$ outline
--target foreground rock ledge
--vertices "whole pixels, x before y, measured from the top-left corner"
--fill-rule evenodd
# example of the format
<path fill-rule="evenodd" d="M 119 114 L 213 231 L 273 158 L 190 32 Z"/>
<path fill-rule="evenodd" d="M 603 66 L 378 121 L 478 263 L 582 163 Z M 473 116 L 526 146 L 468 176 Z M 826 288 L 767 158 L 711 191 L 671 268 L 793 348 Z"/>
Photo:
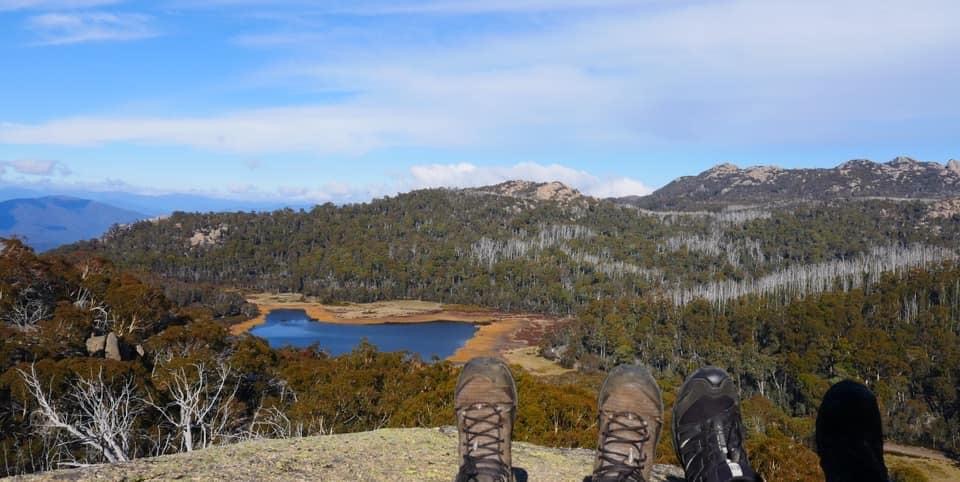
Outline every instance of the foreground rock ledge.
<path fill-rule="evenodd" d="M 127 464 L 97 466 L 39 474 L 22 480 L 243 480 L 380 481 L 433 481 L 452 482 L 457 469 L 456 434 L 452 429 L 385 429 L 380 431 L 296 439 L 255 441 L 183 454 L 138 460 Z M 514 443 L 514 462 L 519 482 L 545 482 L 582 481 L 590 473 L 593 462 L 593 451 L 580 449 L 550 449 L 523 443 Z M 657 466 L 653 478 L 654 482 L 683 480 L 681 471 L 675 467 Z"/>

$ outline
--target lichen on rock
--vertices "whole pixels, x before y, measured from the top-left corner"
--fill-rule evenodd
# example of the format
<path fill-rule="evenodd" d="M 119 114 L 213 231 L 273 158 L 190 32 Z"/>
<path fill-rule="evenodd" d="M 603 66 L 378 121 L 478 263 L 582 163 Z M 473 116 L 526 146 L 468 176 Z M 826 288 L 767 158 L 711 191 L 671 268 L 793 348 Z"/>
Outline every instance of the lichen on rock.
<path fill-rule="evenodd" d="M 244 481 L 261 480 L 384 481 L 449 482 L 454 479 L 458 467 L 456 431 L 452 428 L 436 429 L 386 429 L 371 432 L 278 440 L 258 440 L 175 455 L 136 460 L 128 464 L 94 466 L 27 476 L 25 480 L 166 480 L 217 480 Z M 555 449 L 514 442 L 513 457 L 517 480 L 530 482 L 583 481 L 592 471 L 594 451 L 583 449 Z M 652 482 L 682 482 L 682 471 L 676 467 L 657 465 Z"/>

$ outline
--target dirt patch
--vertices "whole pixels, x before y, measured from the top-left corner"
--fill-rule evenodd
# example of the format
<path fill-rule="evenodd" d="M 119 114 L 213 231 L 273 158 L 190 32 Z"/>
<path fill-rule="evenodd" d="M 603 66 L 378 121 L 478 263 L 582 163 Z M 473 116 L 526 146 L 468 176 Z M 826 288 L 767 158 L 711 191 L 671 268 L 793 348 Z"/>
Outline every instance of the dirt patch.
<path fill-rule="evenodd" d="M 943 453 L 938 451 L 921 447 L 909 446 L 902 445 L 886 442 L 884 445 L 884 452 L 890 454 L 918 458 L 922 458 L 947 462 L 955 462 Z"/>
<path fill-rule="evenodd" d="M 519 347 L 519 343 L 514 336 L 516 332 L 523 328 L 530 321 L 521 317 L 509 317 L 494 320 L 490 323 L 481 325 L 475 335 L 462 347 L 446 360 L 458 363 L 467 363 L 470 359 L 480 356 L 501 356 L 508 350 Z"/>
<path fill-rule="evenodd" d="M 557 363 L 540 356 L 538 347 L 525 347 L 506 351 L 503 356 L 512 365 L 518 365 L 524 368 L 528 372 L 537 376 L 558 376 L 573 372 L 574 370 L 564 368 Z"/>
<path fill-rule="evenodd" d="M 950 482 L 960 480 L 960 462 L 952 459 L 942 452 L 920 447 L 899 445 L 887 442 L 884 446 L 885 460 L 888 469 L 893 470 L 901 468 L 909 468 L 918 471 L 931 482 Z"/>

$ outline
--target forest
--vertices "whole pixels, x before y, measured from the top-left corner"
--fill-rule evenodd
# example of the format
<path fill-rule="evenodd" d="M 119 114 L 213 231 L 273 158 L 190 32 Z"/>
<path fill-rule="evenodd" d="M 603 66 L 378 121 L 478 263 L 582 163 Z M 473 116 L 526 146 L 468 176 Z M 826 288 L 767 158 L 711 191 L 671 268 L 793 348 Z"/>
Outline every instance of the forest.
<path fill-rule="evenodd" d="M 402 353 L 381 353 L 368 344 L 337 358 L 326 356 L 320 348 L 275 350 L 251 335 L 230 336 L 226 328 L 244 307 L 230 305 L 231 293 L 186 296 L 187 289 L 178 286 L 179 300 L 170 300 L 161 289 L 96 256 L 38 256 L 16 240 L 0 241 L 0 313 L 4 313 L 0 359 L 0 442 L 6 475 L 194 450 L 256 438 L 294 437 L 391 427 L 438 426 L 452 423 L 452 392 L 458 369 L 446 362 L 426 362 Z M 572 322 L 545 342 L 541 351 L 581 370 L 561 377 L 539 378 L 515 369 L 523 399 L 516 439 L 557 447 L 591 447 L 595 440 L 595 396 L 605 369 L 625 361 L 640 360 L 655 369 L 669 405 L 684 376 L 705 362 L 725 366 L 737 379 L 743 391 L 749 450 L 756 465 L 773 480 L 822 480 L 811 445 L 814 411 L 829 382 L 847 377 L 866 381 L 881 399 L 887 430 L 895 440 L 956 451 L 958 446 L 958 377 L 960 373 L 960 269 L 951 263 L 889 275 L 866 287 L 824 292 L 785 304 L 774 296 L 751 295 L 721 305 L 702 300 L 678 306 L 662 297 L 591 301 Z M 119 342 L 115 355 L 89 342 L 112 333 Z M 661 462 L 676 463 L 666 435 L 658 454 Z M 219 300 L 221 309 L 203 306 L 196 299 Z"/>
<path fill-rule="evenodd" d="M 784 303 L 774 296 L 750 295 L 720 306 L 700 299 L 678 308 L 667 301 L 636 298 L 595 301 L 543 347 L 543 353 L 586 371 L 603 370 L 638 359 L 652 367 L 661 379 L 678 379 L 705 363 L 725 367 L 735 377 L 744 396 L 760 395 L 794 417 L 808 419 L 814 415 L 822 397 L 831 384 L 847 378 L 864 382 L 880 399 L 887 435 L 903 443 L 930 447 L 960 453 L 960 266 L 949 263 L 901 274 L 888 273 L 875 283 L 851 290 L 834 290 Z"/>
<path fill-rule="evenodd" d="M 862 270 L 877 275 L 954 257 L 960 226 L 955 219 L 929 216 L 927 203 L 873 200 L 828 202 L 764 208 L 734 208 L 718 211 L 656 212 L 589 198 L 569 203 L 539 201 L 460 190 L 434 188 L 347 206 L 321 205 L 309 211 L 197 214 L 176 213 L 168 218 L 115 228 L 101 240 L 61 248 L 62 253 L 92 251 L 132 271 L 190 283 L 205 283 L 257 291 L 296 292 L 326 300 L 367 302 L 388 299 L 417 299 L 559 315 L 573 315 L 597 298 L 622 298 L 657 293 L 680 304 L 699 297 L 724 300 L 790 283 L 788 298 L 811 286 L 830 286 L 835 277 L 845 277 L 850 288 L 862 284 Z"/>
<path fill-rule="evenodd" d="M 319 348 L 271 350 L 264 340 L 249 335 L 229 336 L 229 317 L 195 304 L 184 307 L 167 298 L 160 289 L 97 257 L 38 256 L 17 240 L 0 240 L 0 335 L 4 340 L 0 354 L 0 475 L 11 475 L 196 450 L 258 438 L 281 438 L 370 430 L 383 427 L 434 427 L 453 423 L 452 392 L 459 369 L 445 361 L 426 362 L 405 353 L 381 353 L 368 343 L 358 346 L 351 354 L 330 358 Z M 516 439 L 558 447 L 592 447 L 596 438 L 595 399 L 603 374 L 590 370 L 551 378 L 537 378 L 514 368 L 523 399 L 516 429 Z M 773 476 L 802 480 L 818 480 L 813 452 L 804 445 L 809 437 L 810 420 L 790 416 L 759 394 L 747 400 L 744 406 L 752 422 L 749 442 L 756 452 L 755 462 Z M 663 385 L 668 402 L 679 385 L 677 378 L 664 378 Z M 665 437 L 660 452 L 660 462 L 676 463 Z M 104 338 L 116 340 L 116 350 L 94 343 Z M 787 452 L 796 463 L 782 461 Z"/>
<path fill-rule="evenodd" d="M 256 336 L 231 336 L 226 328 L 257 314 L 242 294 L 257 291 L 303 293 L 331 302 L 417 299 L 563 316 L 569 320 L 542 342 L 541 354 L 577 371 L 560 377 L 535 377 L 515 369 L 524 398 L 516 438 L 550 446 L 591 447 L 595 442 L 595 394 L 606 370 L 622 362 L 639 361 L 654 368 L 669 403 L 686 374 L 708 362 L 729 369 L 741 386 L 753 460 L 770 480 L 822 480 L 811 445 L 813 414 L 830 383 L 847 377 L 866 382 L 880 399 L 888 433 L 893 440 L 956 453 L 960 450 L 960 350 L 960 269 L 956 264 L 960 219 L 930 216 L 926 203 L 861 200 L 700 211 L 654 212 L 606 201 L 548 202 L 456 190 L 436 189 L 409 193 L 364 204 L 262 213 L 175 214 L 167 218 L 114 227 L 102 239 L 73 245 L 39 257 L 15 239 L 0 242 L 0 334 L 4 339 L 0 360 L 0 442 L 6 475 L 185 451 L 262 437 L 292 437 L 390 427 L 435 426 L 452 423 L 451 395 L 458 367 L 401 353 L 381 353 L 368 343 L 341 357 L 329 357 L 321 348 L 274 350 Z M 676 462 L 666 442 L 659 452 L 661 462 Z"/>

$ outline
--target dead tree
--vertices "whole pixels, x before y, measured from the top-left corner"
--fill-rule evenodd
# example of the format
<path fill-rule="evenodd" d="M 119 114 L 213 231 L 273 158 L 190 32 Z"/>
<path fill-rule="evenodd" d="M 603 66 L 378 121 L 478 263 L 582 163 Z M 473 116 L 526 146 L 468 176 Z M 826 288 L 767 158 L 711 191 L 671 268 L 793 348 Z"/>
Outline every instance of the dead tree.
<path fill-rule="evenodd" d="M 78 378 L 59 405 L 45 390 L 32 364 L 29 371 L 18 370 L 37 406 L 35 414 L 41 420 L 43 428 L 64 431 L 72 441 L 93 449 L 111 463 L 130 461 L 132 430 L 142 409 L 142 405 L 135 393 L 132 380 L 128 380 L 117 390 L 104 381 L 102 370 L 92 379 Z"/>
<path fill-rule="evenodd" d="M 147 402 L 155 408 L 167 422 L 175 428 L 183 451 L 191 452 L 195 449 L 208 447 L 228 437 L 228 424 L 231 420 L 231 410 L 239 385 L 235 383 L 229 387 L 232 371 L 228 364 L 218 364 L 216 368 L 210 370 L 202 363 L 168 371 L 169 379 L 166 384 L 166 393 L 171 401 L 163 406 L 151 399 Z"/>
<path fill-rule="evenodd" d="M 3 316 L 4 321 L 20 331 L 27 332 L 36 331 L 38 323 L 50 317 L 52 313 L 47 305 L 41 300 L 28 297 L 21 297 Z"/>

